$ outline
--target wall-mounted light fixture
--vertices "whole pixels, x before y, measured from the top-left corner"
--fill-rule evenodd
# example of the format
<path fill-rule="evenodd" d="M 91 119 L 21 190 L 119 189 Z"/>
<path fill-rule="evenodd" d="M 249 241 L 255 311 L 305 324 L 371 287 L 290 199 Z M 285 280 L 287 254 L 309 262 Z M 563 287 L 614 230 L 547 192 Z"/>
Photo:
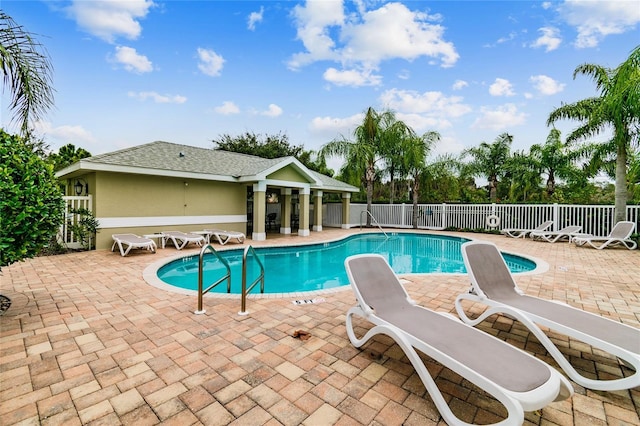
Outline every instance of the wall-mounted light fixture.
<path fill-rule="evenodd" d="M 85 195 L 89 195 L 89 186 L 85 179 L 79 178 L 74 185 L 74 189 L 77 196 L 81 196 L 84 189 Z"/>

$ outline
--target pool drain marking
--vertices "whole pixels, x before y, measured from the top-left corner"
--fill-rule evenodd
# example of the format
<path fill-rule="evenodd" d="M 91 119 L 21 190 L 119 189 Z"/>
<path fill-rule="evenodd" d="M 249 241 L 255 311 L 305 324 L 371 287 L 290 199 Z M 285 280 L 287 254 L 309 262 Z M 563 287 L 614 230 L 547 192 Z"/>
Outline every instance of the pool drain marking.
<path fill-rule="evenodd" d="M 301 305 L 310 304 L 326 302 L 324 298 L 315 298 L 313 299 L 309 299 L 295 300 L 291 302 L 295 305 Z"/>

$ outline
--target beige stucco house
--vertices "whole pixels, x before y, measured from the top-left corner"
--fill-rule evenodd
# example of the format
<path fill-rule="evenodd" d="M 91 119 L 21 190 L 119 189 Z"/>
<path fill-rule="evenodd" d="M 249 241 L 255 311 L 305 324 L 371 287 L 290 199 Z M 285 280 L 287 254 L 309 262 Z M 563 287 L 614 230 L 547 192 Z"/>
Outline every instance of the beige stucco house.
<path fill-rule="evenodd" d="M 193 231 L 207 228 L 219 228 L 242 232 L 254 240 L 266 240 L 267 226 L 267 203 L 277 201 L 278 206 L 276 231 L 288 235 L 297 225 L 297 235 L 305 237 L 312 231 L 322 232 L 322 194 L 331 192 L 341 194 L 344 219 L 349 217 L 350 193 L 358 192 L 358 188 L 310 170 L 293 157 L 266 159 L 249 155 L 163 142 L 154 142 L 84 159 L 60 171 L 56 175 L 65 185 L 67 195 L 91 195 L 93 213 L 100 223 L 100 230 L 96 237 L 96 248 L 109 248 L 112 242 L 111 235 L 115 233 L 131 233 L 146 235 L 169 230 Z"/>

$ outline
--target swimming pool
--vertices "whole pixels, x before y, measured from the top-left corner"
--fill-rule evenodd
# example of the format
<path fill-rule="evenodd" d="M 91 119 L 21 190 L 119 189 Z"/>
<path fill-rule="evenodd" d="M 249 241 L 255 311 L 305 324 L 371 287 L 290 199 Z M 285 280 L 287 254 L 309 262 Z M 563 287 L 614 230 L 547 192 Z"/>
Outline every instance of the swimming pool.
<path fill-rule="evenodd" d="M 378 253 L 383 255 L 397 274 L 418 273 L 466 273 L 460 247 L 467 239 L 456 237 L 425 234 L 405 233 L 390 234 L 389 239 L 382 234 L 367 233 L 352 236 L 334 242 L 297 246 L 255 248 L 256 252 L 265 268 L 265 293 L 292 293 L 322 290 L 345 286 L 349 284 L 344 267 L 344 259 L 350 255 L 362 253 Z M 197 290 L 198 274 L 198 256 L 194 255 L 181 258 L 168 263 L 157 270 L 157 277 L 163 282 L 182 289 Z M 243 249 L 235 249 L 219 252 L 228 262 L 231 268 L 232 293 L 241 294 L 242 266 Z M 225 274 L 225 267 L 213 254 L 205 254 L 204 273 L 203 281 L 205 287 Z M 536 263 L 523 257 L 502 253 L 512 273 L 530 271 L 536 268 Z M 249 285 L 260 274 L 255 262 L 249 261 L 247 267 L 247 281 Z M 226 283 L 221 283 L 211 291 L 218 293 L 226 293 Z M 253 293 L 260 292 L 256 289 Z"/>

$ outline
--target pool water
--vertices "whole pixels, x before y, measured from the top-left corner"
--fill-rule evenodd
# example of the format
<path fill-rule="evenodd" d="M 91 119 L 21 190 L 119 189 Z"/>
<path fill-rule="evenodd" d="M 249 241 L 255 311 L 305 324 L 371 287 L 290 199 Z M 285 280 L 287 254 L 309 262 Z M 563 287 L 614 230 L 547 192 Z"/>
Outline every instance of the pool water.
<path fill-rule="evenodd" d="M 365 253 L 378 253 L 385 257 L 395 272 L 399 274 L 418 273 L 466 273 L 461 252 L 461 245 L 469 240 L 463 238 L 423 234 L 399 233 L 386 237 L 382 234 L 362 234 L 349 237 L 340 241 L 300 246 L 261 248 L 255 249 L 265 269 L 265 293 L 288 293 L 320 290 L 349 285 L 344 265 L 345 258 L 351 255 Z M 163 281 L 171 285 L 186 289 L 197 290 L 199 256 L 195 255 L 172 261 L 159 269 L 157 275 Z M 231 268 L 232 293 L 241 294 L 243 248 L 219 252 L 228 262 Z M 204 256 L 203 287 L 207 287 L 226 273 L 225 265 L 209 252 Z M 535 269 L 535 262 L 518 256 L 502 254 L 512 272 L 523 272 Z M 249 254 L 247 266 L 247 285 L 251 284 L 259 275 L 259 268 Z M 226 293 L 226 281 L 213 288 L 212 292 Z M 255 288 L 252 293 L 258 293 L 259 289 Z"/>

